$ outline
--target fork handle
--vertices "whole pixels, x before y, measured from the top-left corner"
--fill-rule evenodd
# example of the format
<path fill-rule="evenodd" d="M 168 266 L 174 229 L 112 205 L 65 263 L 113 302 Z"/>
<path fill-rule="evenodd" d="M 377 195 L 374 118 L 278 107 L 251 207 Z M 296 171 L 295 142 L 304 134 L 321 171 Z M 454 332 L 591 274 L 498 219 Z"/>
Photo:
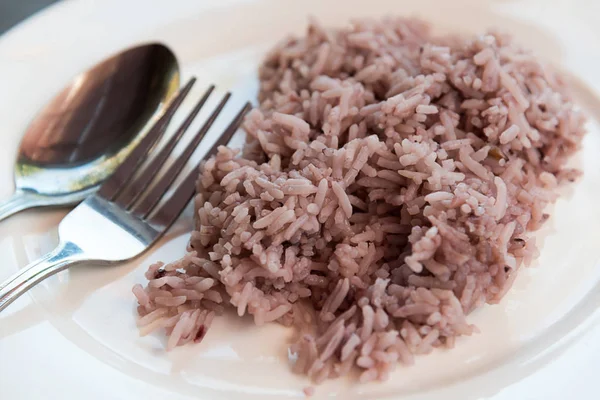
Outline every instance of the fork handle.
<path fill-rule="evenodd" d="M 9 278 L 0 285 L 0 312 L 4 309 L 21 295 L 35 285 L 48 277 L 57 273 L 82 260 L 82 250 L 77 246 L 70 242 L 61 242 L 56 249 L 25 267 Z"/>

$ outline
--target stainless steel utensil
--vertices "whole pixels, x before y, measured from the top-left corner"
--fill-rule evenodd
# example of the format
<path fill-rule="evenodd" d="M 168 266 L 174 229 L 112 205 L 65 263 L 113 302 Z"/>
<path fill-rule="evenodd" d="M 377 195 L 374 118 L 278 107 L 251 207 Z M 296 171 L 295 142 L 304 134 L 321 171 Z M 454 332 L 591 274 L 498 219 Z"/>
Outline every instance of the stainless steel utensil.
<path fill-rule="evenodd" d="M 0 220 L 22 210 L 34 207 L 76 204 L 98 188 L 99 184 L 109 176 L 127 155 L 145 132 L 144 128 L 160 109 L 176 92 L 179 86 L 179 72 L 176 58 L 168 48 L 160 44 L 149 44 L 131 48 L 113 56 L 74 78 L 35 118 L 28 128 L 21 142 L 15 166 L 15 192 L 12 197 L 0 204 Z"/>
<path fill-rule="evenodd" d="M 196 166 L 174 190 L 172 196 L 164 196 L 173 186 L 174 181 L 229 99 L 229 93 L 225 95 L 210 116 L 184 150 L 160 178 L 154 179 L 175 146 L 205 103 L 214 87 L 209 88 L 167 143 L 159 150 L 153 151 L 154 157 L 149 157 L 150 150 L 165 132 L 169 121 L 193 85 L 192 79 L 178 94 L 162 116 L 114 173 L 100 188 L 97 193 L 92 195 L 70 212 L 59 224 L 60 243 L 56 249 L 24 268 L 0 285 L 0 311 L 31 287 L 46 278 L 73 265 L 87 263 L 110 265 L 132 259 L 145 251 L 164 234 L 180 214 L 195 192 L 195 182 L 198 174 Z M 235 117 L 207 154 L 213 154 L 218 146 L 228 143 L 250 106 L 246 104 Z M 141 168 L 147 158 L 152 158 L 148 165 Z"/>

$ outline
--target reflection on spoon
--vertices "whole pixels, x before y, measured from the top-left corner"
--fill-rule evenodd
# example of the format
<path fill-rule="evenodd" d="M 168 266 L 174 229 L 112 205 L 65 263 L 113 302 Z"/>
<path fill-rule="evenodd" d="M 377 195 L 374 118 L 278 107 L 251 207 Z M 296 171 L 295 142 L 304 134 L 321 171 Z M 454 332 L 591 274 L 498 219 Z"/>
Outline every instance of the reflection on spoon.
<path fill-rule="evenodd" d="M 145 132 L 144 128 L 179 87 L 179 72 L 175 55 L 162 44 L 150 44 L 131 48 L 113 56 L 74 78 L 36 117 L 27 129 L 19 148 L 15 170 L 16 190 L 14 196 L 0 205 L 0 220 L 19 211 L 32 207 L 74 204 L 82 200 L 99 186 L 101 182 L 111 174 Z"/>

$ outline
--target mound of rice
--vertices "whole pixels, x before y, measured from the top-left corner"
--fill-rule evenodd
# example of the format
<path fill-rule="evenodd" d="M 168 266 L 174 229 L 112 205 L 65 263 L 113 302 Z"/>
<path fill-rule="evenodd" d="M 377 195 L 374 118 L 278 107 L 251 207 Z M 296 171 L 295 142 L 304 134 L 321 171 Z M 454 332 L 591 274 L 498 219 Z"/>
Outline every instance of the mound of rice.
<path fill-rule="evenodd" d="M 297 328 L 294 369 L 317 382 L 360 369 L 360 382 L 385 379 L 398 363 L 412 364 L 414 355 L 430 353 L 436 347 L 453 347 L 456 337 L 476 332 L 466 315 L 486 303 L 498 303 L 509 289 L 519 269 L 538 255 L 532 233 L 549 218 L 543 208 L 556 199 L 556 188 L 566 180 L 574 180 L 579 172 L 563 167 L 578 147 L 584 134 L 584 116 L 573 106 L 562 78 L 502 34 L 488 34 L 472 38 L 434 37 L 425 22 L 403 19 L 356 21 L 344 29 L 326 30 L 312 21 L 305 37 L 286 39 L 268 54 L 260 70 L 260 106 L 246 117 L 247 145 L 242 152 L 223 147 L 202 166 L 195 201 L 196 217 L 187 255 L 172 264 L 153 264 L 146 274 L 148 285 L 135 287 L 142 335 L 164 327 L 168 336 L 168 349 L 202 339 L 214 316 L 233 306 L 239 315 L 250 314 L 258 325 L 274 321 Z"/>

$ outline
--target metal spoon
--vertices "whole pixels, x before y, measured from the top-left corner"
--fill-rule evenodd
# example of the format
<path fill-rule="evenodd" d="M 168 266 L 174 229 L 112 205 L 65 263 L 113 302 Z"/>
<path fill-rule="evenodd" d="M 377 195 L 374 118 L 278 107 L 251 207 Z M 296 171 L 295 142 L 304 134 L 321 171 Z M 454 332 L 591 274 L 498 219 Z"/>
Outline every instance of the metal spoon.
<path fill-rule="evenodd" d="M 149 44 L 128 49 L 107 59 L 74 78 L 35 118 L 26 131 L 19 148 L 15 168 L 15 191 L 12 197 L 0 203 L 0 220 L 25 209 L 44 206 L 72 205 L 81 201 L 98 188 L 99 184 L 110 175 L 144 134 L 144 129 L 160 109 L 175 93 L 179 86 L 179 70 L 175 55 L 162 44 Z"/>

